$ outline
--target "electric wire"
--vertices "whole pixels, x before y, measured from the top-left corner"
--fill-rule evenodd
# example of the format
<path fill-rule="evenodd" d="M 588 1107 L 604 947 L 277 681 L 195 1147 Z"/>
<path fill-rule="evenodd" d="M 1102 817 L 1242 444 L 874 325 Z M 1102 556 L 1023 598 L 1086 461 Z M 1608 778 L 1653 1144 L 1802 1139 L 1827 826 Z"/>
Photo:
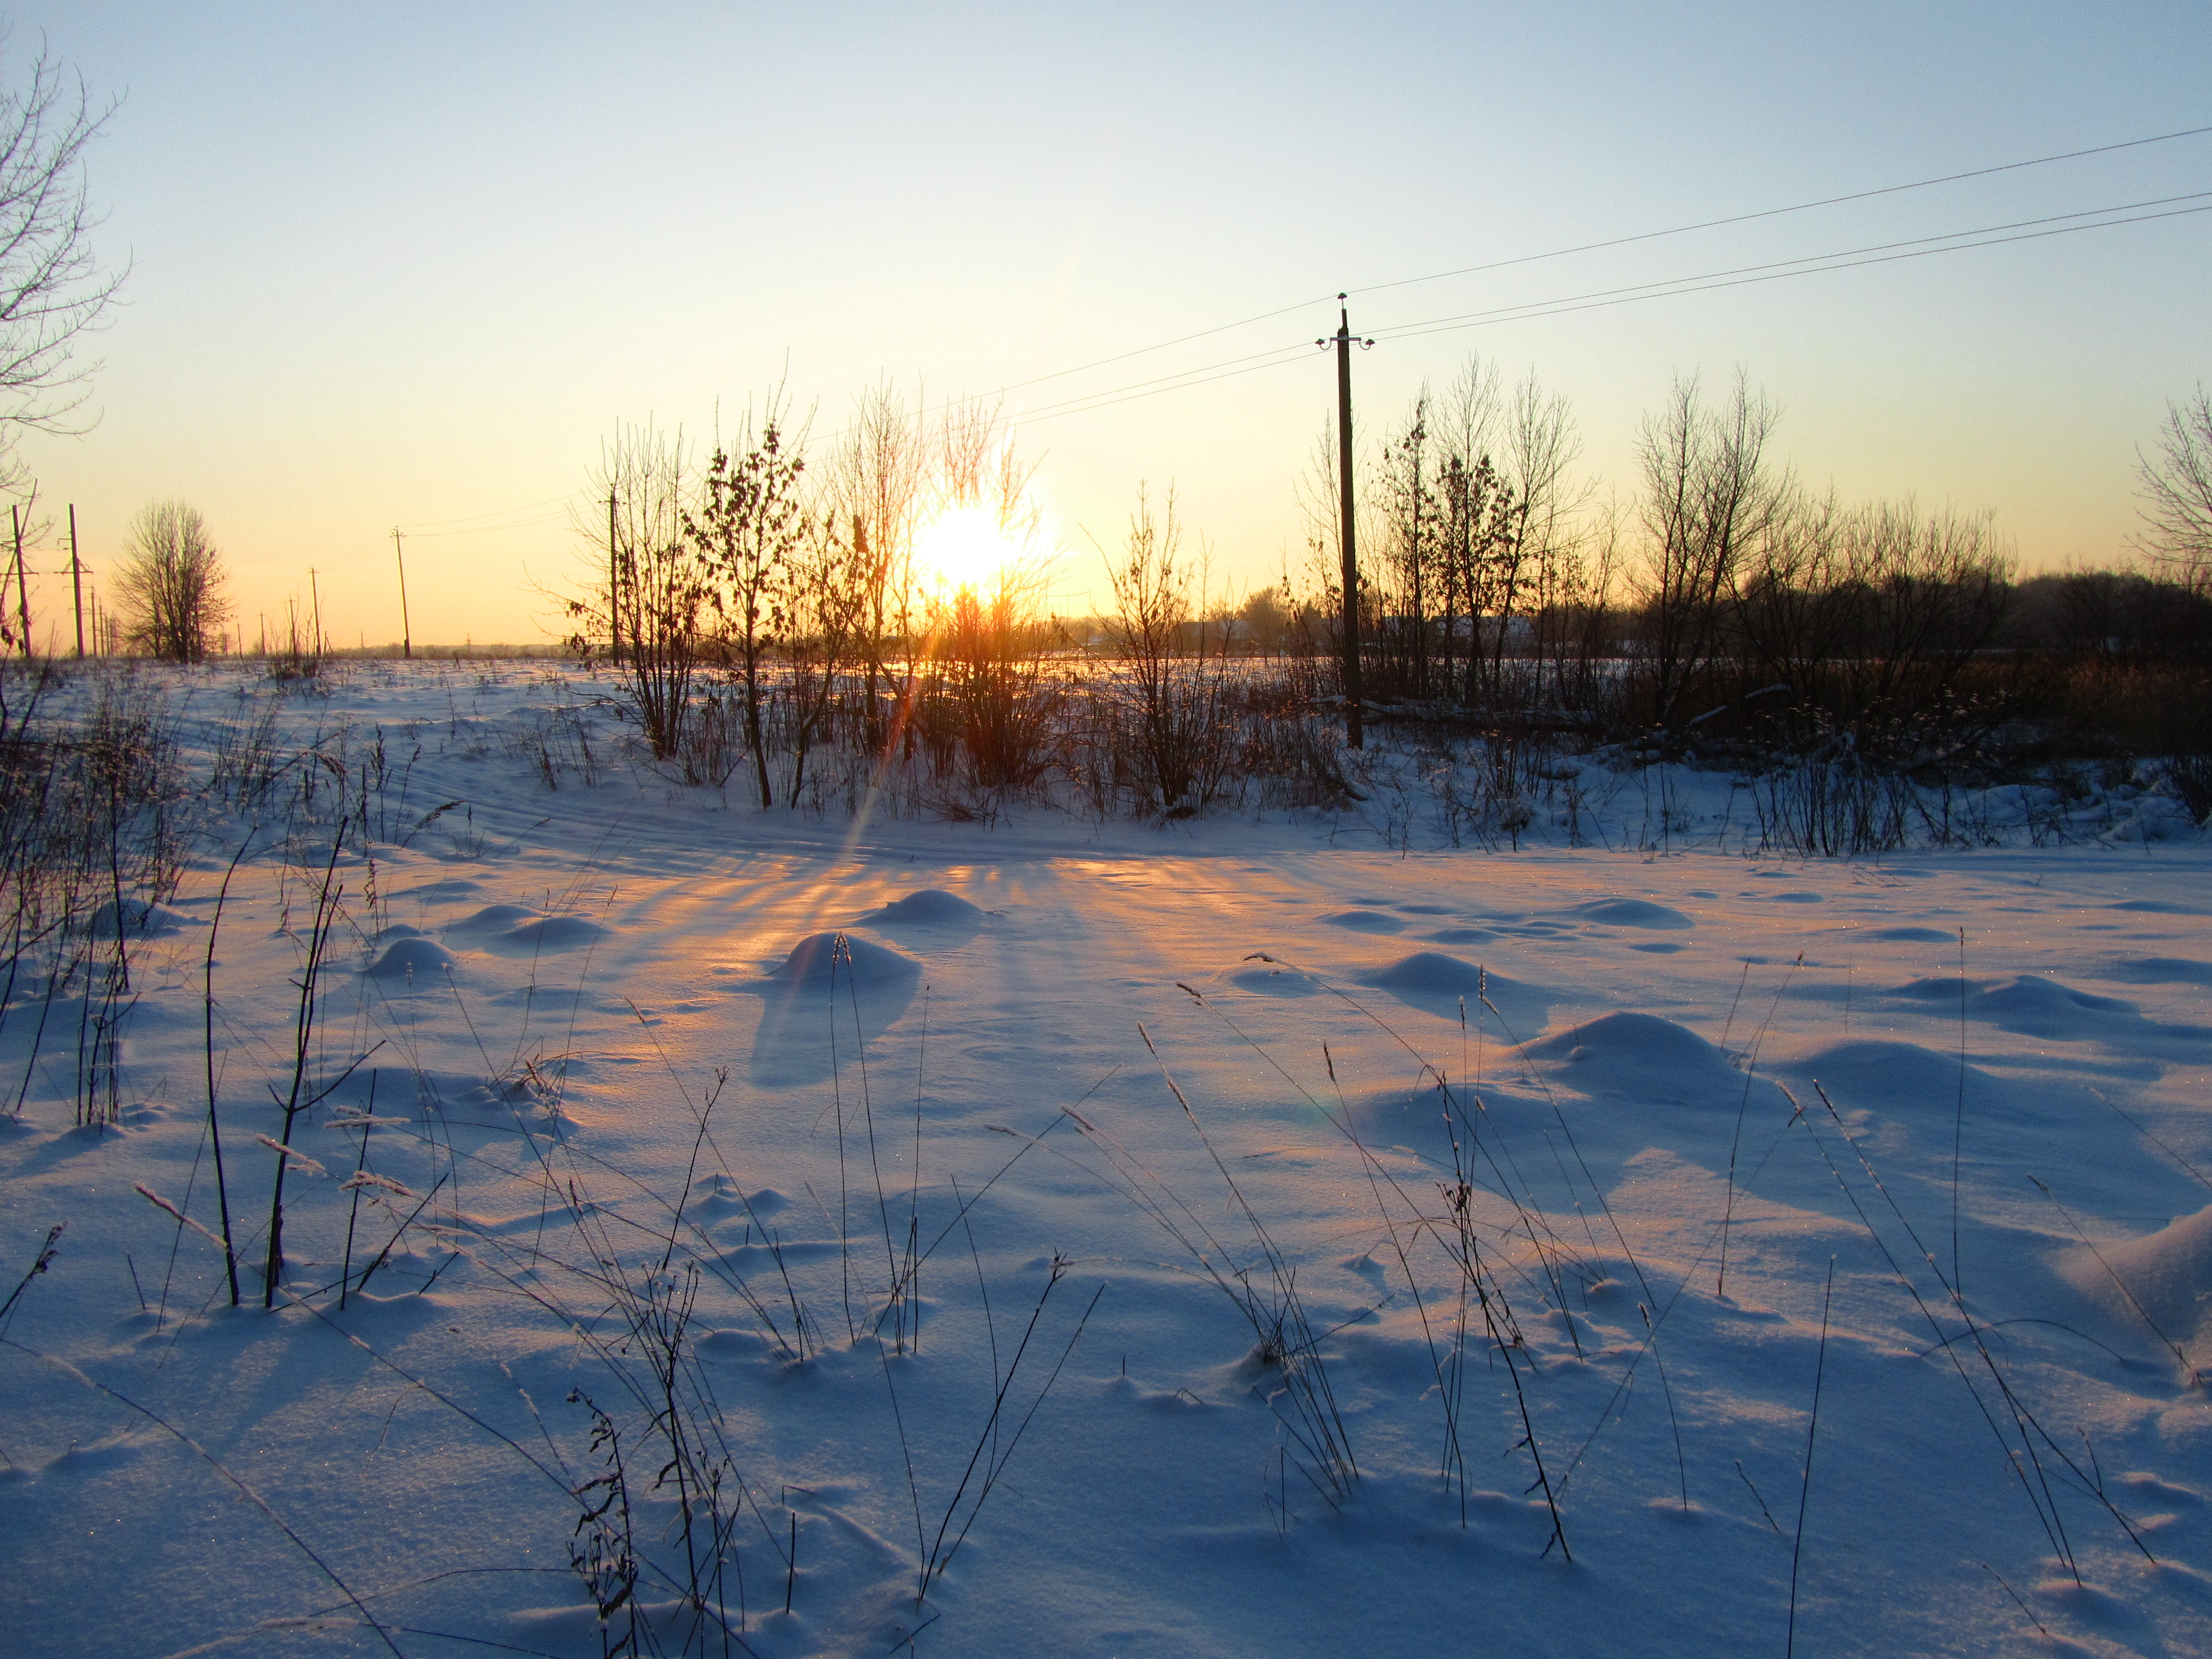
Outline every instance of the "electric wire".
<path fill-rule="evenodd" d="M 2212 203 L 2123 217 L 2098 216 L 2094 222 L 2066 224 L 2004 235 L 1989 234 L 2020 226 L 2051 226 L 2053 221 L 2128 213 L 2130 208 L 2202 200 L 2212 191 L 2141 202 L 1859 248 L 1575 295 L 1563 295 L 1483 312 L 1377 327 L 1374 339 L 1394 341 L 1765 283 L 2212 211 Z M 1017 412 L 1012 423 L 1024 428 L 1279 368 L 1307 359 L 1314 343 L 1299 342 Z M 563 522 L 566 514 L 472 530 L 425 532 L 429 537 L 491 533 Z"/>
<path fill-rule="evenodd" d="M 1350 288 L 1348 295 L 1370 295 L 1396 289 L 1766 219 L 2211 134 L 2212 126 L 2202 126 L 1875 188 L 1570 246 L 1421 276 Z M 949 400 L 947 404 L 980 402 L 1049 381 L 1298 312 L 1335 298 L 1335 295 L 1322 295 L 1282 307 L 1085 363 Z"/>
<path fill-rule="evenodd" d="M 1998 165 L 1907 183 L 1881 187 L 1582 245 L 1351 289 L 1350 294 L 1367 294 L 1660 239 L 1833 206 L 2068 161 L 2212 134 L 2212 126 L 2204 126 Z"/>
<path fill-rule="evenodd" d="M 1387 335 L 1379 331 L 1376 338 L 1411 338 L 1503 322 L 1528 320 L 1581 311 L 1802 276 L 2141 223 L 2152 221 L 2212 212 L 2212 204 L 2083 225 L 2074 225 L 1939 247 L 1921 248 L 1799 269 L 1699 283 L 1693 286 L 1554 304 L 1548 310 L 1525 310 L 1508 316 L 1491 316 L 1474 321 L 1449 323 Z"/>
<path fill-rule="evenodd" d="M 1399 339 L 1755 283 L 2203 212 L 2201 206 L 2115 219 L 2106 216 L 2200 198 L 2202 192 L 2072 213 L 1780 261 L 1377 328 L 1374 338 Z M 1712 219 L 1346 289 L 1361 295 L 1736 225 L 2212 134 L 2212 126 L 2200 126 Z M 1302 342 L 1062 399 L 1015 414 L 1015 424 L 1028 426 L 1288 365 L 1312 348 Z M 1337 296 L 1323 295 L 944 402 L 949 410 L 1303 311 Z M 574 493 L 495 512 L 423 522 L 438 528 L 403 531 L 410 539 L 501 533 L 562 522 L 570 511 L 498 526 L 479 523 L 559 503 L 573 507 Z M 2000 236 L 1990 233 L 2094 216 L 2099 222 Z M 825 435 L 833 443 L 853 430 L 848 425 Z"/>
<path fill-rule="evenodd" d="M 2002 223 L 1724 270 L 1512 306 L 1376 328 L 1376 337 L 1401 337 L 1449 324 L 1499 316 L 1523 309 L 1668 289 L 1798 266 L 1848 269 L 1837 262 L 1911 247 L 1931 252 L 1959 251 L 1928 246 L 1948 241 L 1966 246 L 1987 246 L 2030 238 L 1999 237 L 1995 233 L 2019 230 L 2072 220 L 2098 219 L 2101 223 L 2069 227 L 2074 229 L 2093 229 L 2172 216 L 2145 213 L 2136 218 L 2112 218 L 2109 216 L 2212 198 L 2211 190 Z M 1990 238 L 1988 241 L 1967 242 L 1966 238 Z"/>

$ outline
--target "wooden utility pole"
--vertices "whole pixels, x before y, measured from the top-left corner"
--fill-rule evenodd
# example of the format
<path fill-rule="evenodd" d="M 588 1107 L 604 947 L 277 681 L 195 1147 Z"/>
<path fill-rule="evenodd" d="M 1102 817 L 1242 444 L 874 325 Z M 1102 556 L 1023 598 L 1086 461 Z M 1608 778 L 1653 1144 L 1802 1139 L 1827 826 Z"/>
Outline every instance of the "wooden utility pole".
<path fill-rule="evenodd" d="M 403 650 L 404 658 L 411 661 L 411 624 L 410 621 L 404 578 L 404 553 L 401 531 L 396 526 L 392 533 L 395 546 L 395 556 L 398 565 L 399 589 L 403 614 Z"/>
<path fill-rule="evenodd" d="M 1349 351 L 1354 341 L 1348 326 L 1347 295 L 1340 293 L 1340 325 L 1337 335 L 1316 341 L 1319 347 L 1334 344 L 1337 352 L 1338 378 L 1341 580 L 1343 592 L 1341 611 L 1342 679 L 1348 744 L 1355 750 L 1364 747 L 1364 720 L 1359 615 L 1359 584 L 1356 550 L 1352 421 Z M 1365 349 L 1375 343 L 1368 339 L 1357 341 Z"/>
<path fill-rule="evenodd" d="M 608 500 L 608 538 L 610 582 L 608 596 L 611 661 L 617 665 L 620 663 L 619 605 L 620 591 L 617 527 L 617 494 L 611 486 Z"/>
<path fill-rule="evenodd" d="M 11 505 L 14 541 L 14 555 L 18 594 L 22 653 L 27 662 L 32 659 L 31 617 L 28 607 L 23 540 L 23 514 L 20 506 Z"/>
<path fill-rule="evenodd" d="M 73 503 L 69 506 L 69 519 L 76 658 L 81 660 L 86 654 L 82 567 L 78 551 L 76 524 Z"/>

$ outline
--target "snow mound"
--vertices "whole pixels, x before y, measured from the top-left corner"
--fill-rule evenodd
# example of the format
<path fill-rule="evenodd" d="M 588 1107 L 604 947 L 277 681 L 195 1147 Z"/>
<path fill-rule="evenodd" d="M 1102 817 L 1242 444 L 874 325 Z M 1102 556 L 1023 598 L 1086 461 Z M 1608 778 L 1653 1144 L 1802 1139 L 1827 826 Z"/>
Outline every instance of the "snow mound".
<path fill-rule="evenodd" d="M 2139 1325 L 2146 1315 L 2161 1335 L 2173 1341 L 2185 1341 L 2196 1333 L 2212 1308 L 2212 1206 L 2208 1206 L 2143 1237 L 2126 1243 L 2068 1252 L 2058 1263 L 2062 1274 L 2079 1290 L 2124 1321 Z"/>
<path fill-rule="evenodd" d="M 1626 1011 L 1614 1012 L 1523 1046 L 1524 1054 L 1564 1066 L 1564 1081 L 1585 1092 L 1625 1093 L 1681 1101 L 1739 1099 L 1746 1080 L 1719 1048 L 1686 1027 L 1656 1015 Z"/>
<path fill-rule="evenodd" d="M 862 988 L 903 985 L 920 975 L 922 964 L 900 951 L 849 934 L 825 933 L 808 936 L 799 942 L 771 976 L 795 985 L 823 988 L 854 985 Z M 837 949 L 842 939 L 845 950 Z"/>
<path fill-rule="evenodd" d="M 1441 952 L 1424 951 L 1405 957 L 1370 977 L 1368 981 L 1379 988 L 1423 997 L 1465 996 L 1473 1002 L 1488 988 L 1502 988 L 1505 981 L 1457 958 Z"/>
<path fill-rule="evenodd" d="M 2110 1039 L 2116 1029 L 2137 1029 L 2143 1024 L 2137 1004 L 2076 990 L 2054 979 L 2025 974 L 1994 981 L 1963 981 L 1965 1012 L 1972 1018 L 1988 1020 L 2007 1030 L 2055 1041 Z M 1951 976 L 1918 978 L 1885 994 L 1890 997 L 1931 1003 L 1951 1009 L 1960 1006 L 1962 981 Z"/>
<path fill-rule="evenodd" d="M 1372 934 L 1395 934 L 1403 931 L 1408 924 L 1400 917 L 1372 910 L 1352 909 L 1330 915 L 1321 918 L 1324 923 L 1357 932 Z"/>
<path fill-rule="evenodd" d="M 984 914 L 979 907 L 953 894 L 941 890 L 932 889 L 917 890 L 884 905 L 872 915 L 884 922 L 927 926 L 973 926 L 980 924 Z"/>
<path fill-rule="evenodd" d="M 448 925 L 447 933 L 480 933 L 505 932 L 522 923 L 542 919 L 542 913 L 526 906 L 512 904 L 494 904 L 482 908 Z"/>
<path fill-rule="evenodd" d="M 1320 988 L 1308 975 L 1299 970 L 1277 966 L 1256 966 L 1229 975 L 1229 983 L 1247 993 L 1279 997 L 1309 997 L 1318 994 Z"/>
<path fill-rule="evenodd" d="M 424 902 L 462 899 L 480 891 L 481 884 L 472 879 L 453 877 L 403 890 L 393 895 L 395 899 L 410 899 Z"/>
<path fill-rule="evenodd" d="M 423 937 L 422 930 L 403 922 L 389 924 L 370 936 L 371 943 L 382 944 L 393 940 Z"/>
<path fill-rule="evenodd" d="M 2131 802 L 2130 810 L 2098 838 L 2111 845 L 2143 844 L 2152 842 L 2183 842 L 2197 840 L 2203 833 L 2201 826 L 2180 802 L 2165 796 L 2148 795 Z"/>
<path fill-rule="evenodd" d="M 1958 1056 L 1905 1042 L 1866 1039 L 1849 1039 L 1815 1048 L 1791 1064 L 1790 1072 L 1819 1080 L 1840 1107 L 1885 1109 L 1925 1104 L 1949 1109 L 1956 1103 L 1962 1071 Z M 1970 1085 L 1977 1089 L 1989 1082 L 1987 1074 L 1970 1066 L 1966 1072 Z"/>
<path fill-rule="evenodd" d="M 1696 924 L 1686 915 L 1668 906 L 1639 899 L 1613 899 L 1595 901 L 1574 907 L 1571 913 L 1587 921 L 1602 925 L 1666 930 L 1692 929 Z"/>
<path fill-rule="evenodd" d="M 1463 1000 L 1470 1021 L 1495 1021 L 1501 1017 L 1507 1024 L 1508 1036 L 1517 1038 L 1519 1031 L 1541 1030 L 1548 1016 L 1549 995 L 1544 989 L 1492 971 L 1486 975 L 1481 967 L 1439 951 L 1422 951 L 1401 957 L 1382 969 L 1354 976 L 1361 982 L 1391 994 L 1406 1003 L 1441 1018 L 1457 1020 Z M 1480 1000 L 1486 988 L 1496 1015 L 1485 1009 Z"/>
<path fill-rule="evenodd" d="M 486 946 L 502 954 L 517 955 L 578 949 L 605 937 L 610 930 L 587 918 L 576 915 L 552 915 L 525 921 L 485 940 Z"/>
<path fill-rule="evenodd" d="M 120 902 L 121 930 L 127 935 L 150 936 L 170 933 L 185 927 L 205 925 L 157 902 L 126 897 Z M 94 938 L 113 938 L 118 931 L 118 904 L 112 897 L 94 909 L 88 925 Z"/>
<path fill-rule="evenodd" d="M 453 971 L 459 963 L 453 953 L 434 941 L 422 937 L 395 939 L 365 972 L 371 977 L 391 980 L 418 979 Z"/>

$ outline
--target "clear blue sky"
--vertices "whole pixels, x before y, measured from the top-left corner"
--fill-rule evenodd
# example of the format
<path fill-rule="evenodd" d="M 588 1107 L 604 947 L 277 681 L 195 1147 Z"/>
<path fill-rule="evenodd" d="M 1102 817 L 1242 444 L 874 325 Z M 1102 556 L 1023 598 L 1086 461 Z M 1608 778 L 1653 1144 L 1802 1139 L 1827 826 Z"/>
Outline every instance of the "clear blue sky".
<path fill-rule="evenodd" d="M 11 70 L 45 40 L 99 92 L 125 100 L 89 160 L 102 248 L 136 266 L 97 355 L 94 432 L 26 443 L 46 502 L 76 501 L 96 566 L 146 498 L 177 494 L 200 506 L 235 567 L 245 611 L 279 608 L 316 565 L 333 634 L 395 636 L 389 529 L 407 526 L 417 638 L 532 639 L 547 607 L 524 584 L 567 576 L 576 556 L 557 499 L 578 490 L 611 422 L 651 417 L 702 434 L 780 374 L 830 428 L 878 376 L 978 392 L 1352 288 L 1358 329 L 2212 188 L 2212 136 L 1606 252 L 1361 295 L 1359 289 L 1454 267 L 2212 123 L 2212 9 L 2193 5 L 902 6 L 103 5 L 15 10 Z M 1635 428 L 1678 370 L 1747 374 L 1784 409 L 1780 447 L 1813 484 L 1995 511 L 2028 565 L 2116 556 L 2133 526 L 2133 448 L 2212 366 L 2211 214 L 1378 344 L 1356 363 L 1363 412 L 1378 424 L 1477 349 L 1569 395 L 1594 475 L 1630 494 Z M 1256 584 L 1300 534 L 1291 486 L 1333 404 L 1329 364 L 1320 354 L 1265 372 L 1023 428 L 1061 538 L 1116 535 L 1140 480 L 1174 484 L 1231 576 Z M 1014 394 L 1013 410 L 1313 338 L 1334 324 L 1333 304 Z M 506 509 L 514 529 L 429 533 Z"/>

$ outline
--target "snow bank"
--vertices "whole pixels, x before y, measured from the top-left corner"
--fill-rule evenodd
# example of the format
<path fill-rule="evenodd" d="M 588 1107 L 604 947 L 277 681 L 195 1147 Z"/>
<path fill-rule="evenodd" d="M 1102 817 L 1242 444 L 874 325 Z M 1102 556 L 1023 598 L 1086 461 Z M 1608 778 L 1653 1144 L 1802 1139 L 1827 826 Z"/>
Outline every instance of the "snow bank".
<path fill-rule="evenodd" d="M 2118 1318 L 2139 1328 L 2146 1316 L 2166 1341 L 2185 1343 L 2198 1333 L 2212 1307 L 2212 1206 L 2207 1206 L 2138 1240 L 2067 1252 L 2057 1265 L 2064 1278 Z"/>

